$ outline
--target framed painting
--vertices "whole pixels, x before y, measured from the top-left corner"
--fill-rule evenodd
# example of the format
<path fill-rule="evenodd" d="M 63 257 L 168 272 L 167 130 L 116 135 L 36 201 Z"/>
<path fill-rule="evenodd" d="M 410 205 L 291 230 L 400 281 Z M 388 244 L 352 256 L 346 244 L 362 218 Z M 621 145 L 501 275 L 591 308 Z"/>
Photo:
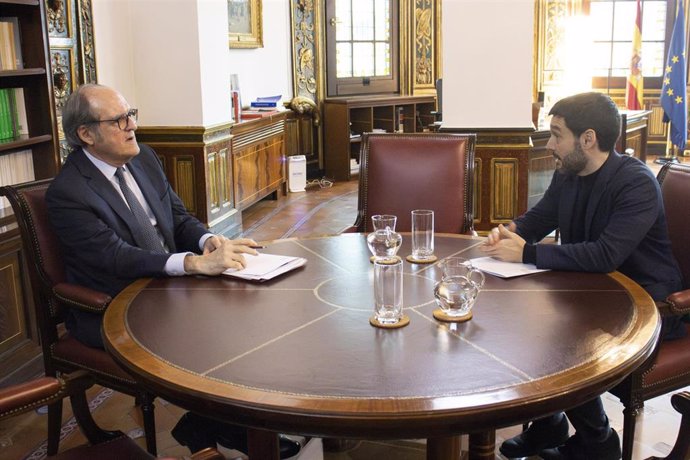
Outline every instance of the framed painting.
<path fill-rule="evenodd" d="M 229 48 L 258 48 L 263 47 L 262 30 L 262 0 L 227 0 L 228 10 L 229 44 Z"/>

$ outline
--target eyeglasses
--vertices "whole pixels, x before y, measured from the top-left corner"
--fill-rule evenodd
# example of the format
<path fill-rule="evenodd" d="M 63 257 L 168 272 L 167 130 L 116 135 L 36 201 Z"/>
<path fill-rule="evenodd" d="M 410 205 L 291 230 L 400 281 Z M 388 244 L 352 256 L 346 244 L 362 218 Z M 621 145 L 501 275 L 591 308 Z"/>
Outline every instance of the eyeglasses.
<path fill-rule="evenodd" d="M 129 126 L 129 122 L 131 118 L 136 123 L 138 116 L 138 109 L 132 107 L 129 111 L 115 119 L 95 120 L 85 123 L 88 124 L 92 124 L 106 122 L 112 122 L 117 123 L 118 128 L 121 130 L 126 130 Z"/>

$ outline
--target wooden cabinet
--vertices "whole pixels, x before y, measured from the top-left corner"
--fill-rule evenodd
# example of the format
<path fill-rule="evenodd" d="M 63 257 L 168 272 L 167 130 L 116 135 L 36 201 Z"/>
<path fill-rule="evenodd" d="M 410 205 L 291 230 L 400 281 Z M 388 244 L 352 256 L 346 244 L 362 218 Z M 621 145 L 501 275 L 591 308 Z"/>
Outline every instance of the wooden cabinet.
<path fill-rule="evenodd" d="M 350 158 L 358 158 L 361 139 L 361 134 L 375 130 L 382 130 L 388 132 L 423 132 L 435 121 L 433 113 L 436 108 L 436 98 L 432 94 L 423 96 L 395 96 L 331 98 L 324 101 L 324 159 L 326 174 L 329 178 L 341 181 L 350 179 Z"/>
<path fill-rule="evenodd" d="M 263 198 L 273 193 L 278 194 L 282 193 L 286 178 L 285 167 L 285 127 L 287 112 L 283 112 L 272 116 L 240 123 L 233 126 L 232 149 L 233 183 L 236 209 L 242 210 Z"/>

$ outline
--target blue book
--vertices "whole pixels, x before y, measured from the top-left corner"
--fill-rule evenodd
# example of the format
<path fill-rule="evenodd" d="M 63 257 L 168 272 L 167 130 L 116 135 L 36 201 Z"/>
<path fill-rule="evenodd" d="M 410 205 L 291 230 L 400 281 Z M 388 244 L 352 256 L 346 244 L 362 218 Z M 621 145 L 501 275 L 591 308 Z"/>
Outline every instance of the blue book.
<path fill-rule="evenodd" d="M 258 108 L 263 107 L 274 108 L 278 106 L 278 103 L 276 102 L 252 101 L 250 104 L 251 107 L 256 107 Z"/>

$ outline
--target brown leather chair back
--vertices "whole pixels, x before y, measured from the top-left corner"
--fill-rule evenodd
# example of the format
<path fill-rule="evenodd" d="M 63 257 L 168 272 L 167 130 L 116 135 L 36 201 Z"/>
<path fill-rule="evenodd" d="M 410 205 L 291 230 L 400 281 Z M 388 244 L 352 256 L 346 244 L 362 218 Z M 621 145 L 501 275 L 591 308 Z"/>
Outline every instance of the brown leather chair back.
<path fill-rule="evenodd" d="M 65 274 L 61 251 L 59 243 L 49 224 L 45 199 L 45 194 L 53 179 L 47 179 L 13 186 L 2 187 L 0 194 L 5 195 L 12 205 L 19 227 L 25 253 L 29 263 L 29 271 L 34 298 L 34 302 L 49 306 L 49 308 L 36 308 L 37 318 L 44 347 L 56 339 L 55 325 L 62 321 L 60 305 L 54 298 L 52 290 L 53 286 L 65 280 Z M 46 340 L 47 336 L 51 336 L 51 340 Z"/>
<path fill-rule="evenodd" d="M 446 134 L 370 133 L 363 136 L 360 154 L 360 174 L 358 216 L 355 225 L 358 232 L 372 232 L 370 217 L 376 214 L 392 214 L 398 216 L 396 231 L 411 231 L 411 211 L 415 209 L 434 209 L 435 231 L 447 233 L 471 233 L 473 228 L 473 187 L 475 134 Z"/>
<path fill-rule="evenodd" d="M 684 288 L 690 288 L 690 238 L 688 238 L 688 230 L 690 226 L 690 207 L 686 199 L 690 194 L 690 164 L 668 163 L 659 171 L 658 178 L 661 188 L 668 225 L 669 236 L 672 243 L 673 254 L 680 267 L 684 281 Z"/>

